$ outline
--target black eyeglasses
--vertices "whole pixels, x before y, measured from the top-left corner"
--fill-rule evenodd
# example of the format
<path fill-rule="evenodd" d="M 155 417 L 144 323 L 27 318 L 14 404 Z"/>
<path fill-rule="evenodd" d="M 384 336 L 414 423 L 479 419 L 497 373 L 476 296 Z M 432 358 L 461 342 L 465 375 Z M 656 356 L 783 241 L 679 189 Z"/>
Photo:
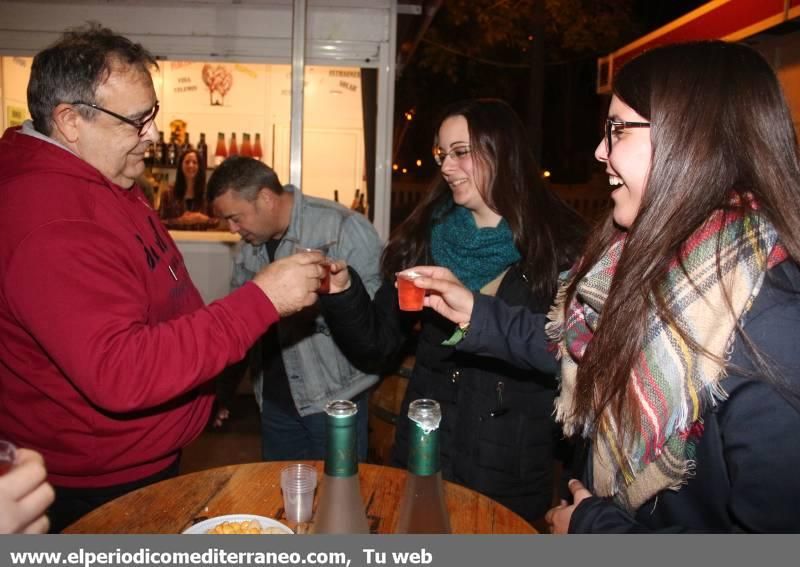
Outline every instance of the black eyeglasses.
<path fill-rule="evenodd" d="M 447 157 L 449 157 L 456 161 L 460 161 L 466 157 L 471 153 L 471 148 L 469 145 L 465 145 L 454 148 L 448 152 L 438 147 L 433 148 L 433 156 L 437 165 L 441 167 Z"/>
<path fill-rule="evenodd" d="M 619 121 L 608 118 L 605 123 L 605 139 L 607 155 L 610 155 L 613 145 L 613 136 L 621 134 L 626 128 L 643 128 L 650 127 L 650 122 L 635 122 Z"/>
<path fill-rule="evenodd" d="M 139 120 L 133 120 L 104 108 L 96 104 L 80 101 L 76 101 L 69 104 L 76 105 L 84 105 L 107 114 L 119 120 L 136 128 L 139 138 L 145 132 L 150 124 L 157 116 L 159 109 L 159 103 L 157 100 L 153 107 L 143 119 Z"/>

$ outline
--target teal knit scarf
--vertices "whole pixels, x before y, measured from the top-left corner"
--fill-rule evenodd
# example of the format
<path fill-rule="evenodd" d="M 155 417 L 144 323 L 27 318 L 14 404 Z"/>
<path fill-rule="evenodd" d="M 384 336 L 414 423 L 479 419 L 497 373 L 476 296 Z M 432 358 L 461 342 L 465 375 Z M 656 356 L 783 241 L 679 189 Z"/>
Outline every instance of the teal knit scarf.
<path fill-rule="evenodd" d="M 451 202 L 445 205 L 440 212 L 434 215 L 434 223 L 431 234 L 431 251 L 435 264 L 450 269 L 466 287 L 472 291 L 477 291 L 497 277 L 502 272 L 520 259 L 520 255 L 513 242 L 513 236 L 508 224 L 503 218 L 496 228 L 478 228 L 471 212 L 464 207 L 457 205 L 453 207 Z"/>

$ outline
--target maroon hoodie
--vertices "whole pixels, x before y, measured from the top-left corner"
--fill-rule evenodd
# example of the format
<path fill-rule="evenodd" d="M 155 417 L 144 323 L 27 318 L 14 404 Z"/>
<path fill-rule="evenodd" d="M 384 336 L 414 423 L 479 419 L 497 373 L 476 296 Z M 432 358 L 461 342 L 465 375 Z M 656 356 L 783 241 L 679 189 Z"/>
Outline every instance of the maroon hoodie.
<path fill-rule="evenodd" d="M 52 484 L 67 487 L 104 487 L 141 479 L 168 467 L 187 444 L 199 435 L 209 418 L 213 396 L 210 380 L 226 366 L 243 358 L 248 348 L 279 318 L 274 306 L 252 282 L 206 307 L 191 280 L 180 252 L 137 186 L 126 190 L 112 183 L 93 167 L 65 149 L 12 128 L 0 140 L 0 437 L 43 453 Z"/>

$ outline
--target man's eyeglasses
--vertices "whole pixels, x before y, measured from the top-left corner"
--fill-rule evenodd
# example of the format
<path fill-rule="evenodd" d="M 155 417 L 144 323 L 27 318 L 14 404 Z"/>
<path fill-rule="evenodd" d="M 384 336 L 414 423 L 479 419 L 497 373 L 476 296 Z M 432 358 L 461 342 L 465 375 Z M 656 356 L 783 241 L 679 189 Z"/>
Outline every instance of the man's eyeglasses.
<path fill-rule="evenodd" d="M 613 136 L 621 134 L 626 128 L 643 128 L 650 127 L 650 122 L 635 122 L 619 121 L 608 118 L 605 123 L 605 132 L 606 154 L 610 155 L 613 145 Z"/>
<path fill-rule="evenodd" d="M 439 147 L 433 148 L 433 156 L 437 165 L 441 167 L 448 156 L 455 161 L 459 161 L 463 159 L 471 153 L 471 148 L 467 145 L 454 148 L 448 152 Z"/>
<path fill-rule="evenodd" d="M 159 103 L 157 100 L 153 107 L 145 117 L 139 120 L 133 120 L 109 110 L 99 106 L 99 105 L 82 101 L 76 101 L 69 104 L 76 105 L 84 105 L 107 114 L 119 120 L 136 128 L 139 136 L 140 138 L 159 112 Z"/>

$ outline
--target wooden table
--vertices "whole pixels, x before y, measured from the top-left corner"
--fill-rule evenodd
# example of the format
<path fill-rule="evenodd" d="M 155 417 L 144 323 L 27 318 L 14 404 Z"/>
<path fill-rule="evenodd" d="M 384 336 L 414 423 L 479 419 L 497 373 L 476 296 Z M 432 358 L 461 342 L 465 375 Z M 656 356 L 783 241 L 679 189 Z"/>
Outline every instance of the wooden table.
<path fill-rule="evenodd" d="M 280 471 L 287 462 L 263 462 L 222 467 L 179 476 L 129 493 L 91 512 L 67 528 L 63 533 L 80 534 L 112 533 L 125 534 L 157 533 L 178 534 L 191 525 L 206 518 L 235 513 L 260 515 L 275 518 L 301 533 L 308 531 L 308 524 L 297 525 L 285 519 L 280 483 Z M 538 532 L 519 516 L 493 500 L 463 486 L 445 482 L 445 495 L 453 533 L 481 533 L 530 534 Z M 406 470 L 378 465 L 360 464 L 359 469 L 360 484 L 372 533 L 393 533 L 406 478 Z M 323 462 L 309 462 L 316 466 L 322 479 Z"/>

